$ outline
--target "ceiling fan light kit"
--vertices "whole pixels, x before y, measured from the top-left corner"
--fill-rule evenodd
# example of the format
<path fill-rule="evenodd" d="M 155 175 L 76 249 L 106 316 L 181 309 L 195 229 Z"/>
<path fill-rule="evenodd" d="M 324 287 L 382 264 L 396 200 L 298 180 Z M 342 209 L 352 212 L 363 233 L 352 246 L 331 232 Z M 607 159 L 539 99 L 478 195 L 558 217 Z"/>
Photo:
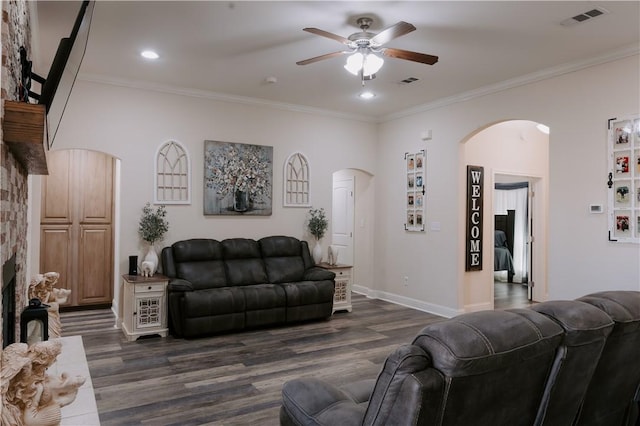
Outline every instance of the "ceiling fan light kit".
<path fill-rule="evenodd" d="M 399 49 L 382 47 L 387 42 L 413 31 L 416 29 L 412 24 L 402 21 L 383 30 L 377 34 L 367 31 L 372 22 L 371 18 L 363 17 L 358 19 L 357 23 L 362 31 L 352 34 L 347 38 L 316 28 L 304 28 L 303 31 L 329 38 L 347 46 L 350 50 L 330 53 L 296 62 L 299 65 L 305 65 L 322 60 L 344 55 L 349 55 L 344 68 L 353 75 L 360 76 L 363 84 L 365 80 L 372 80 L 385 62 L 379 55 L 432 65 L 438 61 L 438 57 L 431 55 Z"/>
<path fill-rule="evenodd" d="M 370 77 L 375 75 L 381 68 L 384 63 L 383 59 L 373 53 L 366 52 L 363 54 L 358 51 L 349 56 L 344 67 L 350 73 L 357 76 L 361 71 L 364 77 Z"/>

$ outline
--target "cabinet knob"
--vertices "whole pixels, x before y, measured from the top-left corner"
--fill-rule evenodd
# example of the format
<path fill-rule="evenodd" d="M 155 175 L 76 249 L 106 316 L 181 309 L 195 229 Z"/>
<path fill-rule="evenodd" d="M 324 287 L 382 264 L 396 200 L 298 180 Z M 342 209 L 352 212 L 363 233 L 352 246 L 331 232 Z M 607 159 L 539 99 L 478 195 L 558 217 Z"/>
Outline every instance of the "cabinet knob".
<path fill-rule="evenodd" d="M 152 288 L 152 286 L 148 286 L 148 290 L 151 290 Z"/>

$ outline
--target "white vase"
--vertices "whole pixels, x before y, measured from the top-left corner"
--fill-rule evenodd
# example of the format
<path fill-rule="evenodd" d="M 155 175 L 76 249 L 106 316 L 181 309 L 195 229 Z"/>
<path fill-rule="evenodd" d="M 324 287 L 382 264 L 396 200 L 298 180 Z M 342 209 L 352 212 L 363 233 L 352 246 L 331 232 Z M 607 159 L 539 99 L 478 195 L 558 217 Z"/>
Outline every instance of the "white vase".
<path fill-rule="evenodd" d="M 312 256 L 314 260 L 315 264 L 317 264 L 321 263 L 322 259 L 322 248 L 318 239 L 316 239 L 316 242 L 314 247 L 312 251 Z"/>
<path fill-rule="evenodd" d="M 153 266 L 152 265 L 151 271 L 151 275 L 155 274 L 157 270 L 159 261 L 158 255 L 153 244 L 149 244 L 148 250 L 145 256 L 144 261 L 145 262 L 151 262 Z"/>

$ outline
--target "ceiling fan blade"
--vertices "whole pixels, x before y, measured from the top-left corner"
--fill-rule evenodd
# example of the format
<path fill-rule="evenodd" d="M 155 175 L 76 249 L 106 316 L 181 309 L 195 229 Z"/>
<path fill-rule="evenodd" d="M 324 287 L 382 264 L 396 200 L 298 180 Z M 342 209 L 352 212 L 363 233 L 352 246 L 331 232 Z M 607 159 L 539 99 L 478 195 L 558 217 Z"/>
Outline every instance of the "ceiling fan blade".
<path fill-rule="evenodd" d="M 304 60 L 296 62 L 297 65 L 306 65 L 312 63 L 317 62 L 321 60 L 327 59 L 339 56 L 350 52 L 344 51 L 338 51 L 340 52 L 335 52 L 322 55 Z"/>
<path fill-rule="evenodd" d="M 384 56 L 401 59 L 432 65 L 438 62 L 438 56 L 436 56 L 415 52 L 393 48 L 383 48 L 382 52 Z"/>
<path fill-rule="evenodd" d="M 416 30 L 415 26 L 409 23 L 402 21 L 398 22 L 398 23 L 383 30 L 375 36 L 370 40 L 373 44 L 382 45 L 396 38 Z"/>
<path fill-rule="evenodd" d="M 322 36 L 329 38 L 344 44 L 347 45 L 351 42 L 346 38 L 317 28 L 304 28 L 303 31 Z"/>

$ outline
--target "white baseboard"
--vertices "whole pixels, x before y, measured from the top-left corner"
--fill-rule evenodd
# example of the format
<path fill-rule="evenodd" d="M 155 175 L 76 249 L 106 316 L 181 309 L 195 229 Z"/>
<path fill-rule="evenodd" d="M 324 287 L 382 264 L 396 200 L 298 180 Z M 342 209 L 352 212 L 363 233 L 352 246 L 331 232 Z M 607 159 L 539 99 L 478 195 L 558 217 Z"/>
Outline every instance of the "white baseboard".
<path fill-rule="evenodd" d="M 451 318 L 464 312 L 465 311 L 452 309 L 451 308 L 422 301 L 407 297 L 387 292 L 374 290 L 358 285 L 353 285 L 352 291 L 366 296 L 370 298 L 383 300 L 392 303 L 441 316 L 447 318 Z"/>
<path fill-rule="evenodd" d="M 112 300 L 112 304 L 111 309 L 114 315 L 115 319 L 114 328 L 119 329 L 121 328 L 121 324 L 122 322 L 119 316 L 118 311 L 119 313 L 119 308 L 115 300 L 116 299 Z"/>

